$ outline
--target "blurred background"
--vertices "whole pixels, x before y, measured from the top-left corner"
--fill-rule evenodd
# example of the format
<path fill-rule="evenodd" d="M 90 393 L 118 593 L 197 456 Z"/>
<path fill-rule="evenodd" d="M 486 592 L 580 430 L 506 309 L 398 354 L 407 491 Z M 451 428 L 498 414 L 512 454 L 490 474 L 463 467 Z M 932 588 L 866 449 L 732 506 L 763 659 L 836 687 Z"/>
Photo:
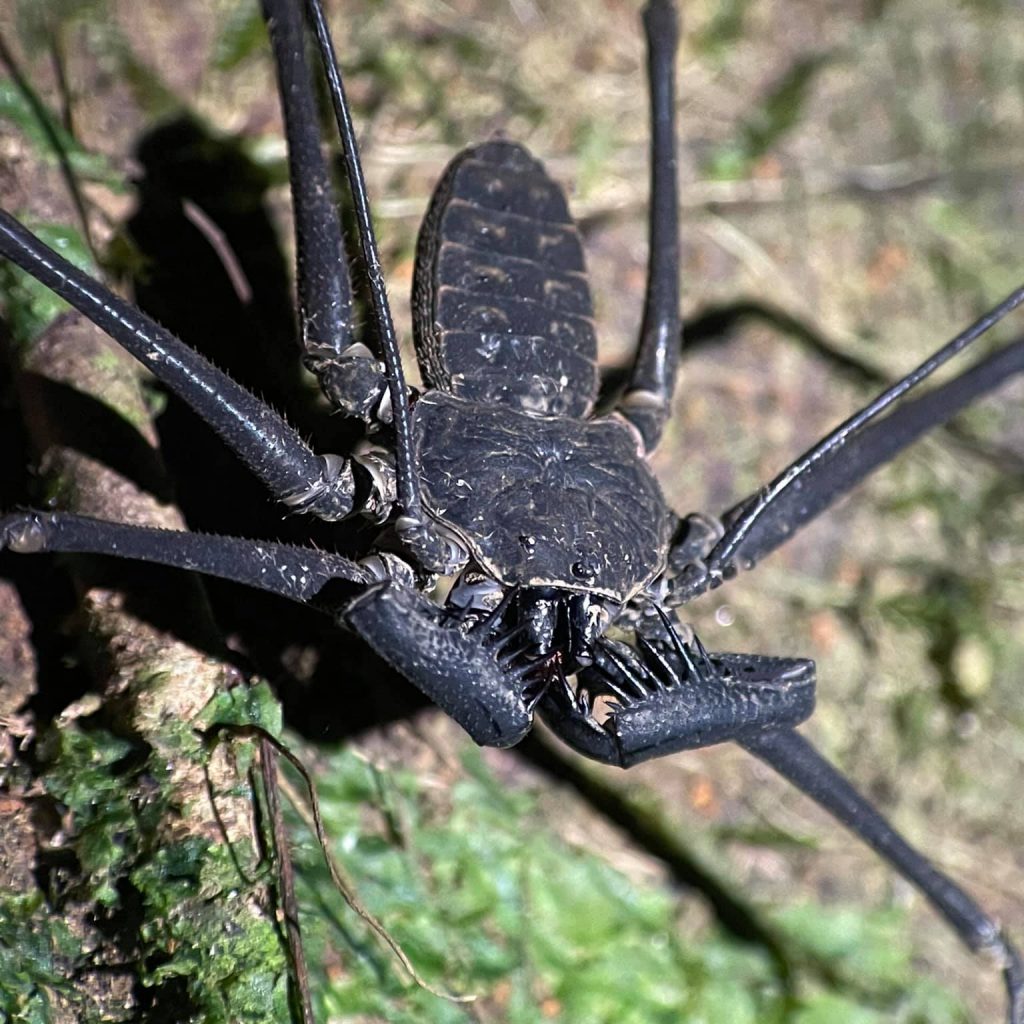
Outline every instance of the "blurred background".
<path fill-rule="evenodd" d="M 482 996 L 466 1008 L 405 987 L 400 972 L 337 907 L 325 910 L 314 850 L 300 839 L 320 1006 L 336 1020 L 952 1021 L 1000 1019 L 1003 996 L 996 970 L 970 956 L 907 885 L 781 781 L 733 746 L 683 754 L 624 773 L 581 765 L 540 739 L 525 752 L 478 752 L 434 711 L 406 712 L 418 702 L 359 646 L 271 606 L 214 586 L 214 612 L 234 647 L 277 684 L 306 760 L 318 769 L 330 811 L 328 827 L 365 900 L 438 984 Z M 676 512 L 725 510 L 1024 279 L 1024 29 L 1014 0 L 725 1 L 684 4 L 678 75 L 685 351 L 672 424 L 653 461 Z M 1024 382 L 1016 381 L 893 464 L 763 565 L 684 611 L 709 648 L 811 656 L 819 663 L 819 709 L 806 731 L 913 840 L 1024 940 L 1024 811 L 1019 798 L 1024 726 Z M 0 110 L 0 200 L 35 223 L 78 220 L 67 194 L 68 173 L 78 184 L 94 248 L 111 279 L 128 283 L 159 318 L 282 406 L 310 433 L 341 435 L 292 366 L 287 268 L 292 264 L 284 146 L 266 38 L 255 0 L 63 0 L 0 11 L 8 59 Z M 562 4 L 525 0 L 327 3 L 355 114 L 400 335 L 410 344 L 408 305 L 416 231 L 434 184 L 457 149 L 498 132 L 525 142 L 564 186 L 583 230 L 606 370 L 612 380 L 631 358 L 645 283 L 647 102 L 638 4 L 606 0 Z M 192 527 L 289 539 L 302 533 L 259 507 L 259 489 L 222 482 L 231 465 L 172 408 L 159 423 L 181 503 Z M 28 456 L 12 443 L 2 458 L 22 482 L 0 504 L 33 501 Z M 40 107 L 60 125 L 69 159 L 62 170 L 40 125 Z M 1019 316 L 985 346 L 1024 333 Z"/>

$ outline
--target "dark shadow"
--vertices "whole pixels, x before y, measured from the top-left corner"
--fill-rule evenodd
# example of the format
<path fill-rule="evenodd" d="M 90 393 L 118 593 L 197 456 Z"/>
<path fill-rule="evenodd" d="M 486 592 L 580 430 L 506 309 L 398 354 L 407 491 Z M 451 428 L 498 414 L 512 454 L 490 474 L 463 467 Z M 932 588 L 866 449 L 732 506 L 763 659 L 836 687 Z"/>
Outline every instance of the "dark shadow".
<path fill-rule="evenodd" d="M 781 340 L 792 342 L 825 364 L 831 372 L 868 391 L 880 391 L 895 382 L 870 364 L 845 351 L 810 322 L 763 301 L 741 298 L 732 302 L 706 307 L 684 322 L 681 333 L 683 365 L 688 356 L 703 349 L 727 343 L 738 331 L 749 325 L 757 325 L 769 329 Z M 999 472 L 1018 475 L 1024 471 L 1024 459 L 1011 447 L 979 437 L 959 420 L 955 418 L 940 428 L 967 456 L 985 461 Z M 609 407 L 628 382 L 629 366 L 621 366 L 602 370 L 600 405 Z M 837 422 L 845 414 L 837 410 Z"/>
<path fill-rule="evenodd" d="M 763 326 L 820 358 L 834 371 L 853 383 L 864 386 L 883 386 L 888 382 L 876 369 L 844 351 L 810 323 L 771 304 L 752 299 L 741 298 L 731 302 L 705 307 L 684 321 L 682 328 L 682 359 L 697 351 L 727 343 L 738 331 L 752 324 Z M 615 367 L 602 372 L 602 402 L 606 402 L 626 385 L 629 367 Z"/>
<path fill-rule="evenodd" d="M 779 981 L 788 998 L 795 999 L 794 967 L 784 941 L 774 933 L 755 908 L 737 896 L 718 878 L 669 830 L 658 814 L 642 813 L 617 787 L 605 784 L 594 774 L 581 769 L 576 762 L 547 738 L 533 733 L 515 749 L 560 784 L 568 785 L 600 815 L 625 832 L 638 847 L 665 864 L 676 884 L 698 893 L 711 909 L 719 925 L 738 940 L 764 949 L 770 958 Z"/>
<path fill-rule="evenodd" d="M 321 451 L 347 452 L 361 432 L 360 425 L 329 414 L 308 382 L 301 377 L 289 265 L 267 207 L 267 190 L 275 183 L 266 170 L 253 163 L 240 140 L 213 137 L 198 121 L 186 115 L 155 129 L 140 141 L 137 152 L 143 173 L 138 182 L 138 209 L 126 228 L 137 261 L 133 284 L 138 305 L 233 377 L 281 411 Z M 405 716 L 428 702 L 357 639 L 339 629 L 328 616 L 271 595 L 209 578 L 204 582 L 216 620 L 234 649 L 242 651 L 257 671 L 276 682 L 290 724 L 313 740 L 336 740 Z M 367 549 L 377 529 L 360 520 L 335 525 L 284 513 L 239 461 L 183 403 L 171 398 L 158 421 L 162 452 L 176 488 L 178 502 L 191 529 L 235 536 L 270 539 L 357 554 Z M 201 210 L 205 226 L 197 225 L 194 208 Z"/>
<path fill-rule="evenodd" d="M 684 322 L 682 334 L 684 353 L 727 341 L 737 330 L 749 323 L 762 325 L 787 338 L 821 359 L 833 370 L 852 382 L 860 385 L 881 386 L 887 383 L 885 377 L 870 365 L 844 352 L 812 324 L 769 303 L 742 298 L 732 302 L 706 307 Z"/>
<path fill-rule="evenodd" d="M 108 406 L 73 387 L 34 373 L 24 373 L 20 380 L 22 401 L 36 409 L 54 411 L 47 422 L 47 433 L 54 444 L 72 449 L 109 467 L 129 480 L 139 488 L 165 503 L 173 500 L 173 492 L 159 458 L 151 447 L 132 425 Z"/>

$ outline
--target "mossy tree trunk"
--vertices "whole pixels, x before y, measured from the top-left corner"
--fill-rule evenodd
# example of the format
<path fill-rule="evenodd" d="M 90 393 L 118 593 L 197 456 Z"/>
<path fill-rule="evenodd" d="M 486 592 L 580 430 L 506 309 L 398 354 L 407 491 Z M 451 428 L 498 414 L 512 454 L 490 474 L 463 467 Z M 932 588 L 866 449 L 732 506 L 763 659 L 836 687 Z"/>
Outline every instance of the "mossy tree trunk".
<path fill-rule="evenodd" d="M 90 682 L 39 735 L 28 704 L 37 683 L 16 581 L 0 590 L 0 661 L 6 788 L 0 843 L 0 947 L 7 947 L 0 970 L 0 1003 L 14 1019 L 30 1021 L 257 1021 L 288 1018 L 288 963 L 276 917 L 276 898 L 258 808 L 253 744 L 209 741 L 207 731 L 229 703 L 249 704 L 249 683 L 227 656 L 198 581 L 181 573 L 128 566 L 110 559 L 76 557 L 63 563 L 75 589 L 75 608 L 63 624 Z M 184 527 L 165 480 L 139 366 L 78 314 L 63 313 L 34 337 L 7 338 L 13 390 L 40 468 L 35 499 L 91 516 L 176 530 Z M 44 702 L 68 698 L 43 694 Z"/>

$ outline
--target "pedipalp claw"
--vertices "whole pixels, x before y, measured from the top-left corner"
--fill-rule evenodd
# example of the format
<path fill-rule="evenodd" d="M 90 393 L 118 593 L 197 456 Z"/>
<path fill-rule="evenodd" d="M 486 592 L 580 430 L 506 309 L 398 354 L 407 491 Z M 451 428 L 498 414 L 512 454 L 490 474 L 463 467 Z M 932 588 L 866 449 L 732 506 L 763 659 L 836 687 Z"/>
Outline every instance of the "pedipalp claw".
<path fill-rule="evenodd" d="M 695 658 L 679 659 L 674 651 L 657 650 L 657 658 L 635 656 L 631 664 L 606 640 L 598 648 L 593 665 L 579 674 L 579 687 L 591 694 L 613 693 L 617 704 L 601 722 L 553 686 L 538 707 L 546 723 L 567 743 L 590 758 L 626 767 L 652 758 L 742 737 L 762 730 L 794 726 L 808 718 L 814 708 L 815 666 L 811 660 L 730 653 L 710 653 L 694 644 Z M 644 695 L 630 696 L 630 678 L 641 666 L 650 682 Z"/>
<path fill-rule="evenodd" d="M 532 727 L 532 707 L 537 700 L 528 696 L 523 674 L 510 656 L 501 654 L 502 643 L 486 643 L 486 636 L 443 623 L 443 612 L 421 593 L 388 581 L 369 588 L 342 611 L 339 618 L 367 641 L 371 648 L 450 716 L 480 745 L 504 747 L 518 743 Z"/>

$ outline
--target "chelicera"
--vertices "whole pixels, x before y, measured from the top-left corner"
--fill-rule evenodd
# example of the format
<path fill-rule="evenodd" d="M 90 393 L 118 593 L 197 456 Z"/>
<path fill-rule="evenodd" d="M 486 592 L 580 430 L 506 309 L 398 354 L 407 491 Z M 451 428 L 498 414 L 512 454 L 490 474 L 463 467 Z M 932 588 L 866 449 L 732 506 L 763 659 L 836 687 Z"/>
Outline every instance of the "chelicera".
<path fill-rule="evenodd" d="M 0 520 L 0 546 L 19 552 L 93 552 L 192 569 L 321 607 L 327 583 L 346 583 L 348 593 L 329 610 L 482 744 L 507 747 L 524 738 L 537 714 L 568 744 L 592 758 L 623 767 L 681 750 L 732 739 L 765 761 L 840 819 L 920 889 L 972 949 L 995 952 L 1004 970 L 1011 1022 L 1024 1023 L 1024 964 L 993 918 L 913 848 L 794 730 L 814 709 L 815 667 L 806 659 L 709 651 L 675 621 L 673 610 L 749 569 L 881 464 L 1023 367 L 1024 342 L 1016 342 L 921 397 L 899 400 L 1024 300 L 1021 288 L 835 430 L 762 488 L 720 515 L 678 516 L 668 507 L 647 462 L 668 418 L 679 347 L 679 267 L 674 80 L 677 15 L 670 0 L 651 0 L 645 11 L 652 108 L 650 264 L 641 336 L 626 386 L 611 408 L 599 408 L 596 336 L 581 242 L 562 190 L 522 145 L 497 137 L 455 157 L 434 193 L 419 239 L 413 294 L 416 347 L 426 389 L 415 395 L 405 383 L 348 107 L 320 5 L 308 3 L 337 118 L 374 319 L 373 341 L 364 341 L 354 322 L 351 282 L 321 146 L 297 0 L 264 0 L 278 71 L 288 139 L 299 254 L 298 281 L 303 358 L 334 407 L 366 422 L 369 439 L 350 454 L 316 454 L 279 415 L 131 305 L 71 266 L 6 213 L 0 215 L 0 252 L 53 290 L 112 336 L 212 427 L 284 507 L 331 522 L 362 514 L 381 526 L 377 548 L 358 561 L 310 547 L 153 530 L 57 512 L 12 513 Z"/>

